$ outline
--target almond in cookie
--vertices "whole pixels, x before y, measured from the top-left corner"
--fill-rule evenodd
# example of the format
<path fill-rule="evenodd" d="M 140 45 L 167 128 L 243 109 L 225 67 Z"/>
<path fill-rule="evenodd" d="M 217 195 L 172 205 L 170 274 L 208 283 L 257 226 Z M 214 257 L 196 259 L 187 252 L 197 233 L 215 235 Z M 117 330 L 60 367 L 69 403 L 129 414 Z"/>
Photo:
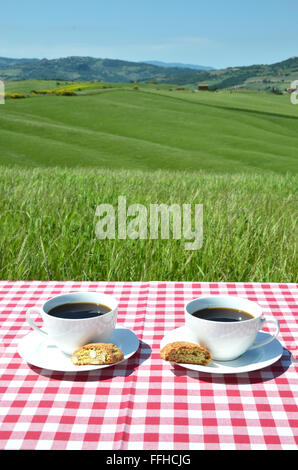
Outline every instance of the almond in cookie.
<path fill-rule="evenodd" d="M 208 350 L 194 343 L 180 341 L 167 344 L 160 352 L 161 358 L 168 361 L 179 363 L 187 363 L 192 364 L 207 365 L 211 360 L 211 355 Z"/>
<path fill-rule="evenodd" d="M 123 353 L 120 348 L 115 345 L 111 343 L 90 343 L 76 350 L 71 356 L 71 360 L 74 365 L 95 365 L 112 364 L 121 361 L 124 357 Z"/>

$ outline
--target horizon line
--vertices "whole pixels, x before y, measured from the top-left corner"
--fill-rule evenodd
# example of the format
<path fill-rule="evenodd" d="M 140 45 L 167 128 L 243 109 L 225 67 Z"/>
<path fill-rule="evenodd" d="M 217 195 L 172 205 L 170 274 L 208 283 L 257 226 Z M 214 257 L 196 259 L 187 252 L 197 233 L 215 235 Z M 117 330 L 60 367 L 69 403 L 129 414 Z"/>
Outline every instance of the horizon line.
<path fill-rule="evenodd" d="M 34 60 L 39 61 L 44 60 L 51 61 L 64 59 L 71 58 L 87 58 L 94 59 L 111 60 L 115 60 L 123 62 L 138 63 L 143 63 L 148 65 L 152 65 L 158 67 L 163 67 L 158 65 L 147 63 L 153 61 L 168 64 L 174 63 L 172 61 L 168 62 L 163 60 L 149 59 L 151 60 L 135 60 L 123 59 L 107 57 L 99 57 L 84 55 L 66 55 L 62 56 L 53 58 L 41 57 L 16 57 L 0 56 L 0 59 L 25 60 Z M 243 67 L 247 67 L 257 65 L 272 65 L 292 59 L 297 59 L 298 56 L 292 56 L 280 61 L 269 63 L 254 63 L 243 65 L 232 65 L 225 67 L 217 68 L 211 65 L 193 64 L 175 61 L 175 63 L 186 66 L 183 68 L 191 68 L 186 65 L 190 65 L 198 67 L 203 67 L 210 68 L 214 70 L 221 70 L 231 68 Z M 207 72 L 213 70 L 206 70 Z"/>

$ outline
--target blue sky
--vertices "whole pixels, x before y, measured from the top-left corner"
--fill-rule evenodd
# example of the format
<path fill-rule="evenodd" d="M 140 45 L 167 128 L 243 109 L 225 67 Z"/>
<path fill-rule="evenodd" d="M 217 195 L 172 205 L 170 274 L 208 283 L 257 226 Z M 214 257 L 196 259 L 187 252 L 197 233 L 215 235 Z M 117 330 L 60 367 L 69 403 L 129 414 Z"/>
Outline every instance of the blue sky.
<path fill-rule="evenodd" d="M 53 58 L 77 55 L 112 58 L 132 61 L 153 60 L 189 63 L 212 66 L 217 68 L 260 63 L 273 63 L 298 54 L 298 0 L 251 0 L 247 2 L 231 0 L 137 0 L 84 0 L 52 0 L 48 2 L 37 0 L 12 0 L 0 6 L 0 57 L 22 57 Z"/>

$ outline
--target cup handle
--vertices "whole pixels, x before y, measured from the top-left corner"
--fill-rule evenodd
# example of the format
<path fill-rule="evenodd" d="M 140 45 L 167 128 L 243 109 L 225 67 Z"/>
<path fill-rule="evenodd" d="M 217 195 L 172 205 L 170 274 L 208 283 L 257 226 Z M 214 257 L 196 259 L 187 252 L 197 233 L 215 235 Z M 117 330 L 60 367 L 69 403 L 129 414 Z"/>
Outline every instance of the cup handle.
<path fill-rule="evenodd" d="M 26 313 L 26 320 L 28 323 L 34 330 L 43 335 L 48 335 L 47 332 L 40 328 L 36 326 L 32 319 L 31 319 L 30 314 L 32 311 L 39 312 L 41 315 L 42 311 L 43 310 L 37 307 L 32 307 L 28 309 Z"/>
<path fill-rule="evenodd" d="M 263 318 L 261 321 L 261 326 L 260 330 L 262 329 L 265 323 L 274 323 L 276 327 L 276 330 L 272 336 L 271 334 L 268 338 L 253 345 L 247 351 L 255 349 L 261 346 L 263 346 L 271 342 L 276 338 L 280 331 L 280 325 L 278 321 L 278 320 L 273 317 L 269 317 L 271 318 Z"/>

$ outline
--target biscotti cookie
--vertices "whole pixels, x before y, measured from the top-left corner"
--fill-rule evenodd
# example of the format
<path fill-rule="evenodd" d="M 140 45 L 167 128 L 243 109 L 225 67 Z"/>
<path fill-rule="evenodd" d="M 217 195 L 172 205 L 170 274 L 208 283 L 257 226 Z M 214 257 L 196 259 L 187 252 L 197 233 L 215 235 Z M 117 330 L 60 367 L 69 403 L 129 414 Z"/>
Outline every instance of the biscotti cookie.
<path fill-rule="evenodd" d="M 206 365 L 211 361 L 211 355 L 208 350 L 196 344 L 188 342 L 179 341 L 177 342 L 170 343 L 163 347 L 160 353 L 163 360 L 179 363 L 184 363 Z"/>
<path fill-rule="evenodd" d="M 123 352 L 115 345 L 111 343 L 89 343 L 78 349 L 72 354 L 71 359 L 72 363 L 76 365 L 96 365 L 111 364 L 116 363 L 120 361 L 124 358 Z"/>

